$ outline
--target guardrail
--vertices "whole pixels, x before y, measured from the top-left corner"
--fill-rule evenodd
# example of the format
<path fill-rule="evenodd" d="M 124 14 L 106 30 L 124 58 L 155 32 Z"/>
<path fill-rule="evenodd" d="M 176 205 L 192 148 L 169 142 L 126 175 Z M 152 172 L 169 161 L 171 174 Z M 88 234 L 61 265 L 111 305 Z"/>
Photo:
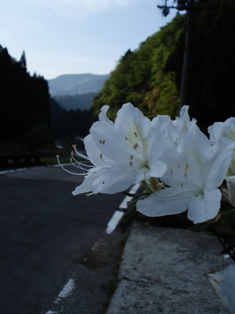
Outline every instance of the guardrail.
<path fill-rule="evenodd" d="M 40 159 L 40 156 L 37 154 L 29 153 L 27 154 L 0 154 L 0 169 L 13 168 L 23 167 L 34 166 L 42 165 L 43 164 Z"/>

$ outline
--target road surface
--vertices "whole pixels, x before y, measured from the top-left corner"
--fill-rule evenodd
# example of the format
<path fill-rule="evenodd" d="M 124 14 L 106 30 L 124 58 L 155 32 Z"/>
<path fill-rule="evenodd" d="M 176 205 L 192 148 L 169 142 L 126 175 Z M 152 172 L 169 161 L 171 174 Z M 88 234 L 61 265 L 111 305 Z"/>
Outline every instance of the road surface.
<path fill-rule="evenodd" d="M 82 177 L 70 175 L 59 168 L 49 167 L 45 168 L 36 168 L 0 174 L 0 314 L 96 314 L 104 313 L 105 304 L 109 299 L 119 262 L 122 248 L 126 233 L 116 230 L 110 234 L 106 234 L 106 227 L 116 209 L 125 197 L 121 194 L 111 196 L 99 194 L 86 197 L 85 195 L 73 196 L 71 193 L 77 185 L 81 183 Z"/>

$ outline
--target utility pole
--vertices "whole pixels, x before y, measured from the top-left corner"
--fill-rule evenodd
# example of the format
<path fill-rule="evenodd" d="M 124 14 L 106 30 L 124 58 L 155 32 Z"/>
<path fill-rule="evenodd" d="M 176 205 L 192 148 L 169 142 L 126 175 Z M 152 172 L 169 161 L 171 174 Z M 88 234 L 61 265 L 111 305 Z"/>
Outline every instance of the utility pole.
<path fill-rule="evenodd" d="M 183 63 L 181 80 L 180 93 L 180 108 L 184 105 L 189 105 L 189 95 L 188 91 L 189 75 L 190 57 L 191 43 L 190 44 L 191 38 L 192 21 L 193 15 L 193 8 L 195 0 L 174 0 L 174 4 L 176 1 L 176 6 L 168 6 L 167 4 L 167 0 L 165 0 L 165 5 L 160 6 L 156 6 L 162 10 L 163 17 L 168 15 L 171 8 L 177 9 L 179 11 L 187 10 L 187 22 L 185 39 Z"/>

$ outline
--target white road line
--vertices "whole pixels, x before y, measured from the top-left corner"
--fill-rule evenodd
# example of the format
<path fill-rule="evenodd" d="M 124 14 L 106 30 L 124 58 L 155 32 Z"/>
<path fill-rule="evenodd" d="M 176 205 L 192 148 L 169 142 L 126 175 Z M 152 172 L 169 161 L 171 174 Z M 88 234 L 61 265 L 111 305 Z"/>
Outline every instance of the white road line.
<path fill-rule="evenodd" d="M 54 303 L 59 303 L 60 299 L 65 298 L 66 298 L 70 295 L 71 295 L 72 292 L 75 287 L 74 280 L 75 279 L 70 278 L 61 291 L 56 299 Z"/>
<path fill-rule="evenodd" d="M 119 208 L 123 209 L 127 209 L 128 207 L 128 202 L 132 200 L 134 198 L 130 196 L 126 196 L 120 205 Z M 136 184 L 130 189 L 129 193 L 132 194 L 134 194 L 139 189 L 140 185 L 141 184 Z"/>
<path fill-rule="evenodd" d="M 119 206 L 120 210 L 115 211 L 112 217 L 108 223 L 107 225 L 106 232 L 106 233 L 111 234 L 116 228 L 116 227 L 124 214 L 124 210 L 128 208 L 128 202 L 132 200 L 134 198 L 130 196 L 126 196 L 122 202 Z M 130 189 L 129 193 L 132 194 L 134 194 L 139 189 L 140 185 L 141 184 L 136 184 Z"/>
<path fill-rule="evenodd" d="M 36 169 L 40 169 L 54 167 L 54 168 L 61 167 L 59 164 L 55 164 L 53 165 L 37 166 L 30 167 L 24 168 L 17 168 L 13 169 L 5 170 L 0 171 L 0 175 L 2 174 L 6 174 L 8 173 L 24 171 L 32 169 L 34 170 Z M 64 163 L 61 165 L 66 166 L 68 166 L 72 164 L 70 163 Z"/>
<path fill-rule="evenodd" d="M 73 290 L 74 290 L 75 286 L 74 279 L 70 278 L 58 295 L 54 302 L 54 304 L 58 304 L 61 300 L 62 299 L 66 298 L 71 295 Z M 44 314 L 57 314 L 58 312 L 53 310 L 49 310 Z"/>
<path fill-rule="evenodd" d="M 111 234 L 115 229 L 120 220 L 124 214 L 124 212 L 122 211 L 118 211 L 119 210 L 115 211 L 115 212 L 110 220 L 107 225 L 106 232 L 107 234 Z"/>

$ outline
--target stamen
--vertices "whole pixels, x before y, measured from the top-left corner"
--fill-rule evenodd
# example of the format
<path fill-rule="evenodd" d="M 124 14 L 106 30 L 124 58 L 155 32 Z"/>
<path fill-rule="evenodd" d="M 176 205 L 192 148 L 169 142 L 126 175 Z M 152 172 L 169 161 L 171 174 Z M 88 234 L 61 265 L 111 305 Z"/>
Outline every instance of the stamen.
<path fill-rule="evenodd" d="M 70 171 L 65 168 L 64 167 L 60 162 L 59 157 L 59 155 L 56 156 L 57 160 L 57 161 L 61 168 L 68 173 L 75 175 L 82 175 L 83 176 L 87 174 L 88 173 L 77 173 Z"/>
<path fill-rule="evenodd" d="M 146 172 L 144 172 L 144 175 L 145 181 L 148 187 L 153 193 L 156 192 L 152 187 L 150 181 L 146 176 Z"/>
<path fill-rule="evenodd" d="M 89 160 L 89 157 L 86 155 L 84 155 L 78 152 L 78 151 L 75 144 L 72 145 L 72 146 L 74 150 L 74 151 L 76 154 L 77 155 L 82 158 L 88 160 Z"/>
<path fill-rule="evenodd" d="M 93 168 L 93 165 L 92 165 L 81 163 L 75 158 L 73 152 L 71 152 L 71 156 L 72 160 L 70 158 L 70 161 L 73 166 L 86 171 L 88 170 L 85 168 Z"/>
<path fill-rule="evenodd" d="M 79 163 L 75 162 L 77 163 L 75 163 L 71 161 L 71 164 L 76 168 L 80 170 L 82 170 L 86 172 L 86 175 L 88 170 L 90 169 L 85 168 L 89 166 L 89 167 L 93 167 L 91 166 Z"/>

